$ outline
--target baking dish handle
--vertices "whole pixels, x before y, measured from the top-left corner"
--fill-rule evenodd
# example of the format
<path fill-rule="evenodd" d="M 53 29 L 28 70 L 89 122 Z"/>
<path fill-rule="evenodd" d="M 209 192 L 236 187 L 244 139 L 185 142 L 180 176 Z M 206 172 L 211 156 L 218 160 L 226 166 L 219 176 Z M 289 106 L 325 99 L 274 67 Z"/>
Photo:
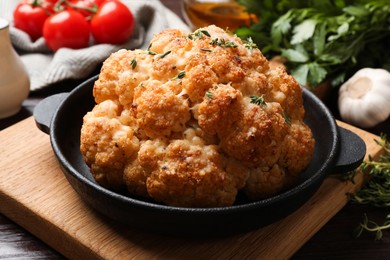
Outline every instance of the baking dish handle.
<path fill-rule="evenodd" d="M 339 148 L 338 152 L 337 157 L 333 171 L 335 173 L 345 173 L 354 170 L 360 166 L 364 159 L 366 152 L 366 145 L 364 141 L 356 134 L 351 131 L 339 126 L 338 125 L 339 139 Z"/>
<path fill-rule="evenodd" d="M 67 93 L 61 93 L 50 96 L 40 101 L 34 109 L 33 115 L 37 126 L 41 131 L 47 134 L 50 134 L 50 128 L 53 117 L 59 107 L 64 100 L 68 97 L 69 93 L 70 92 L 65 92 Z"/>

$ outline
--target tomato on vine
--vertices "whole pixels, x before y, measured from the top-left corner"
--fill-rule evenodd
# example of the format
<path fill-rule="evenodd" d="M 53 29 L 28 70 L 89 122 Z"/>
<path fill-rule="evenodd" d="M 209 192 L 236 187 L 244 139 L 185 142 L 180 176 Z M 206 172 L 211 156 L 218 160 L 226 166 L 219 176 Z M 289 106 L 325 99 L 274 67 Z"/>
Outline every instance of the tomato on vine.
<path fill-rule="evenodd" d="M 90 34 L 90 27 L 84 16 L 78 12 L 71 10 L 64 10 L 53 15 L 48 18 L 44 24 L 43 31 L 43 35 L 46 44 L 51 50 L 56 51 L 60 48 L 65 47 L 75 49 L 84 48 L 88 46 Z"/>
<path fill-rule="evenodd" d="M 17 28 L 27 33 L 30 37 L 33 42 L 42 36 L 42 30 L 45 20 L 51 15 L 50 11 L 48 7 L 44 1 L 37 0 L 27 1 L 27 0 L 19 3 L 16 7 L 13 13 L 14 25 Z"/>
<path fill-rule="evenodd" d="M 33 41 L 43 36 L 46 44 L 51 50 L 55 51 L 62 47 L 66 47 L 75 49 L 87 47 L 91 33 L 96 43 L 121 44 L 129 40 L 134 30 L 135 23 L 133 15 L 127 6 L 118 0 L 23 0 L 14 11 L 14 26 L 28 33 Z"/>
<path fill-rule="evenodd" d="M 99 7 L 97 13 L 93 17 L 91 21 L 91 31 L 94 38 L 97 43 L 102 43 L 121 44 L 127 41 L 133 33 L 135 25 L 134 18 L 131 12 L 128 7 L 121 2 L 117 0 L 111 0 L 109 1 L 104 1 Z"/>

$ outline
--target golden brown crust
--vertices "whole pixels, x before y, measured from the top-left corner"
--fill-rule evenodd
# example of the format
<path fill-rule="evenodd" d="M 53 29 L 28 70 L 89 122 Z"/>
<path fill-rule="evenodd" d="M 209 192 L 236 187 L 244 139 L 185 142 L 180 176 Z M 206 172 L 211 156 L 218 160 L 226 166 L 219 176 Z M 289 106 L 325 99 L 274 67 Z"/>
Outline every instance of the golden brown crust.
<path fill-rule="evenodd" d="M 197 207 L 227 206 L 233 204 L 237 193 L 242 189 L 251 199 L 259 199 L 274 195 L 287 187 L 310 162 L 314 149 L 314 140 L 310 130 L 303 122 L 304 113 L 302 91 L 298 83 L 281 67 L 271 69 L 267 60 L 257 48 L 252 48 L 240 39 L 215 26 L 210 26 L 188 34 L 176 29 L 169 29 L 155 35 L 148 50 L 121 50 L 111 55 L 104 63 L 93 92 L 97 106 L 85 116 L 81 136 L 81 151 L 96 180 L 108 188 L 127 188 L 132 194 L 152 198 L 163 203 L 176 206 Z"/>

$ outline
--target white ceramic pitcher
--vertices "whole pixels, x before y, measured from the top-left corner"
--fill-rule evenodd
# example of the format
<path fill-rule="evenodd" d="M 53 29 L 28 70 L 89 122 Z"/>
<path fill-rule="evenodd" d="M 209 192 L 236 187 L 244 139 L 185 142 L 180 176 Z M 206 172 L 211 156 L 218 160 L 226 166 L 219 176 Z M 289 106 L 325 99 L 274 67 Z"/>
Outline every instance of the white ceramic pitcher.
<path fill-rule="evenodd" d="M 6 20 L 0 17 L 0 118 L 5 118 L 13 115 L 19 112 L 23 102 L 29 94 L 30 86 L 29 76 L 28 75 L 25 67 L 20 58 L 12 46 L 9 33 L 9 22 Z"/>

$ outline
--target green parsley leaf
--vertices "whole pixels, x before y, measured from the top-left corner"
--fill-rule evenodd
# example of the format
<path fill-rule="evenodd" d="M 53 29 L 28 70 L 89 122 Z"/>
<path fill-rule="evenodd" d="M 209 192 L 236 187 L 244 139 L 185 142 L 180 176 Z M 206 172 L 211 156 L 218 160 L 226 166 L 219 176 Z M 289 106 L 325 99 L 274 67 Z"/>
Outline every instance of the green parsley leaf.
<path fill-rule="evenodd" d="M 309 20 L 305 20 L 301 23 L 295 26 L 293 30 L 293 35 L 291 40 L 291 44 L 296 45 L 294 44 L 299 44 L 313 37 L 316 26 L 318 22 L 317 20 L 311 19 L 307 19 Z"/>
<path fill-rule="evenodd" d="M 266 0 L 236 0 L 245 7 L 248 12 L 256 15 L 260 18 L 258 22 L 249 26 L 242 26 L 234 32 L 242 39 L 252 37 L 253 41 L 259 46 L 262 53 L 269 59 L 279 55 L 285 56 L 287 60 L 286 66 L 288 71 L 306 71 L 302 65 L 307 64 L 308 73 L 300 73 L 301 76 L 306 74 L 308 78 L 302 78 L 301 82 L 311 82 L 311 88 L 320 84 L 319 80 L 329 80 L 334 84 L 340 83 L 339 79 L 352 74 L 362 67 L 382 67 L 390 70 L 390 54 L 387 49 L 390 44 L 390 5 L 388 0 L 361 0 L 357 1 L 335 0 L 318 1 L 300 0 L 282 0 L 278 1 Z M 302 46 L 308 55 L 297 55 L 297 53 L 304 54 L 297 48 L 298 44 Z M 314 67 L 308 64 L 318 64 Z M 295 52 L 288 51 L 284 50 L 295 50 Z"/>
<path fill-rule="evenodd" d="M 309 59 L 309 57 L 307 53 L 305 52 L 300 52 L 299 50 L 293 49 L 287 49 L 282 51 L 282 55 L 288 59 L 289 61 L 301 63 L 307 62 Z"/>
<path fill-rule="evenodd" d="M 296 79 L 298 83 L 302 85 L 306 85 L 307 83 L 307 79 L 309 72 L 309 68 L 308 64 L 301 64 L 301 65 L 297 67 L 292 70 L 291 71 L 291 75 Z"/>

